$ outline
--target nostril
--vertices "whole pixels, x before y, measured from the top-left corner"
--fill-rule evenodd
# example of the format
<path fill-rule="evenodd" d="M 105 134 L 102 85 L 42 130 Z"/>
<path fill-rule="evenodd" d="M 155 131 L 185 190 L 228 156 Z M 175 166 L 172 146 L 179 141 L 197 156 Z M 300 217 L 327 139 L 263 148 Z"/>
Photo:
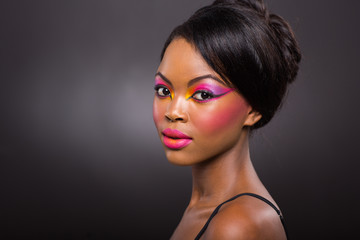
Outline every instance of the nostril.
<path fill-rule="evenodd" d="M 167 115 L 165 116 L 168 121 L 171 122 L 180 121 L 184 121 L 184 118 L 180 117 L 173 118 Z"/>
<path fill-rule="evenodd" d="M 170 122 L 177 122 L 175 121 L 181 122 L 185 122 L 187 121 L 187 117 L 185 113 L 166 113 L 165 116 L 166 120 Z"/>
<path fill-rule="evenodd" d="M 175 121 L 170 117 L 171 116 L 166 115 L 165 114 L 166 119 L 171 122 Z"/>

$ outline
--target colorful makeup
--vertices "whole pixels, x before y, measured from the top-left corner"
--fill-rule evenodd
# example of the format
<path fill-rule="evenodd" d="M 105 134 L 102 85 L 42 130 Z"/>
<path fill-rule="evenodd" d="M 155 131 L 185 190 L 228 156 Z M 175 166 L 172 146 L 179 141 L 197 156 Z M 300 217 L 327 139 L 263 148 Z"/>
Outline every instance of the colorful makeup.
<path fill-rule="evenodd" d="M 174 94 L 170 87 L 168 83 L 163 80 L 159 77 L 156 77 L 155 80 L 155 85 L 154 89 L 155 91 L 157 96 L 161 98 L 165 98 L 170 97 L 170 99 L 172 99 L 174 98 Z"/>
<path fill-rule="evenodd" d="M 235 126 L 239 124 L 239 119 L 247 116 L 247 111 L 249 106 L 244 98 L 237 96 L 235 97 L 231 97 L 231 101 L 226 100 L 220 103 L 221 107 L 213 108 L 202 109 L 202 113 L 195 116 L 193 115 L 192 121 L 203 134 L 208 137 L 214 136 L 219 132 L 221 132 L 228 128 L 228 126 Z"/>
<path fill-rule="evenodd" d="M 162 132 L 164 145 L 171 149 L 180 149 L 185 147 L 191 143 L 193 139 L 180 131 L 176 129 L 172 129 L 168 128 L 163 131 Z"/>
<path fill-rule="evenodd" d="M 211 101 L 219 98 L 235 90 L 232 88 L 224 87 L 219 85 L 219 84 L 206 83 L 202 83 L 197 85 L 196 85 L 189 88 L 186 94 L 186 98 L 187 100 L 191 98 L 198 102 L 202 102 L 202 103 Z"/>
<path fill-rule="evenodd" d="M 155 76 L 156 92 L 153 103 L 153 118 L 167 157 L 170 162 L 179 165 L 194 165 L 223 156 L 240 151 L 243 145 L 238 144 L 242 139 L 243 134 L 251 107 L 233 85 L 227 83 L 213 71 L 193 45 L 180 38 L 173 41 L 168 47 Z"/>

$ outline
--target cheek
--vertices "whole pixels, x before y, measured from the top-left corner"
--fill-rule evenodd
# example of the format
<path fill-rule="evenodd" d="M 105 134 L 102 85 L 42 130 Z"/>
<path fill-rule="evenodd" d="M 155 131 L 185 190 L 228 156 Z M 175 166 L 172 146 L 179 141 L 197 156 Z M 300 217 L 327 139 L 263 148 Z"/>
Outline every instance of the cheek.
<path fill-rule="evenodd" d="M 242 127 L 241 125 L 243 124 L 246 118 L 247 114 L 248 105 L 243 101 L 234 101 L 224 106 L 215 106 L 211 108 L 208 108 L 195 116 L 197 118 L 192 121 L 197 124 L 196 128 L 203 134 L 209 136 L 216 134 L 220 132 L 226 132 L 227 128 L 232 130 L 238 127 Z"/>
<path fill-rule="evenodd" d="M 159 120 L 159 111 L 158 106 L 156 102 L 156 99 L 154 99 L 153 102 L 153 119 L 156 126 L 157 126 L 157 124 Z"/>
<path fill-rule="evenodd" d="M 165 113 L 165 108 L 161 105 L 156 97 L 154 97 L 153 106 L 153 119 L 156 127 L 158 128 L 159 124 Z"/>

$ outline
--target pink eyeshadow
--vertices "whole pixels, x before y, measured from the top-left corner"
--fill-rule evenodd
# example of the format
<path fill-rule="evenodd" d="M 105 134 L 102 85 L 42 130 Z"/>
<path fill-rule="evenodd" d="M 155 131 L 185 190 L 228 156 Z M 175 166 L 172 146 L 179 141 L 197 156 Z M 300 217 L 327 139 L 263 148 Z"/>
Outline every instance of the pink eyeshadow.
<path fill-rule="evenodd" d="M 155 85 L 163 85 L 169 88 L 170 90 L 170 86 L 167 84 L 169 83 L 167 83 L 161 79 L 157 77 L 156 79 L 155 77 Z"/>
<path fill-rule="evenodd" d="M 200 90 L 206 90 L 211 92 L 215 95 L 219 95 L 224 93 L 232 89 L 213 84 L 199 84 L 194 88 L 192 93 L 193 93 Z"/>
<path fill-rule="evenodd" d="M 224 87 L 220 86 L 216 84 L 202 83 L 190 88 L 187 92 L 186 97 L 186 99 L 190 98 L 195 92 L 203 90 L 208 91 L 215 95 L 219 95 L 225 94 L 233 90 L 232 88 Z M 210 99 L 210 101 L 215 99 L 219 97 L 215 97 L 216 98 Z M 218 96 L 220 97 L 222 96 Z"/>
<path fill-rule="evenodd" d="M 168 83 L 161 79 L 162 78 L 156 77 L 155 80 L 155 86 L 160 85 L 162 85 L 169 89 L 171 93 L 171 97 L 172 99 L 174 98 L 174 94 L 171 88 L 168 84 Z"/>

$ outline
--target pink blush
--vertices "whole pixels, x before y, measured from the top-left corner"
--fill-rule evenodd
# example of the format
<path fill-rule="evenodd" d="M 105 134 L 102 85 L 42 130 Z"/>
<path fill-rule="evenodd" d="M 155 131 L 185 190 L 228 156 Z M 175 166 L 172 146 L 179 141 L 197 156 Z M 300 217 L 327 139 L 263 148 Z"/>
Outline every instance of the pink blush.
<path fill-rule="evenodd" d="M 212 109 L 206 110 L 196 116 L 196 120 L 193 115 L 193 120 L 199 130 L 205 135 L 210 137 L 215 133 L 224 131 L 224 129 L 233 129 L 236 125 L 241 123 L 245 116 L 248 108 L 248 104 L 243 99 L 237 101 L 233 101 L 225 106 L 223 107 L 217 107 Z"/>
<path fill-rule="evenodd" d="M 158 125 L 159 119 L 159 113 L 160 115 L 159 111 L 158 106 L 154 100 L 153 105 L 153 119 L 156 126 Z"/>

